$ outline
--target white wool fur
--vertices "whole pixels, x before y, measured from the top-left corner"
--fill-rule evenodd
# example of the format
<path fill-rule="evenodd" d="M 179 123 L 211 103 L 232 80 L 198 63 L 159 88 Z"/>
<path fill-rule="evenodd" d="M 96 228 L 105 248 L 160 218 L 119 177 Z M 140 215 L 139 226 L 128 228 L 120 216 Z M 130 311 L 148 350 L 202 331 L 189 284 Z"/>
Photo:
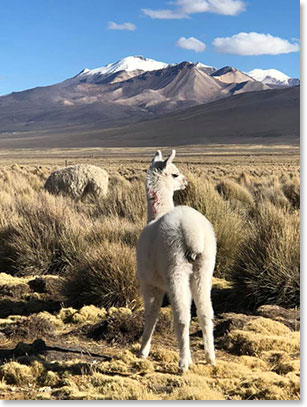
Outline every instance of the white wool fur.
<path fill-rule="evenodd" d="M 145 323 L 140 354 L 144 359 L 149 355 L 151 339 L 157 320 L 164 294 L 168 294 L 172 306 L 174 318 L 174 325 L 179 345 L 180 353 L 179 368 L 185 371 L 192 362 L 190 351 L 189 339 L 190 312 L 192 297 L 195 303 L 199 320 L 203 335 L 206 361 L 215 365 L 215 357 L 213 337 L 213 311 L 211 301 L 211 282 L 215 264 L 216 250 L 216 239 L 212 225 L 201 213 L 188 206 L 180 206 L 174 207 L 173 198 L 174 191 L 184 189 L 188 182 L 172 162 L 175 156 L 175 150 L 173 150 L 171 156 L 163 162 L 162 153 L 158 150 L 147 172 L 146 186 L 148 205 L 148 223 L 142 232 L 137 245 L 137 270 L 145 306 Z"/>
<path fill-rule="evenodd" d="M 94 165 L 81 164 L 71 166 L 62 168 L 53 172 L 46 181 L 44 188 L 51 193 L 69 196 L 74 199 L 80 199 L 89 194 L 90 194 L 96 197 L 106 195 L 108 187 L 108 181 L 109 177 L 106 171 Z"/>

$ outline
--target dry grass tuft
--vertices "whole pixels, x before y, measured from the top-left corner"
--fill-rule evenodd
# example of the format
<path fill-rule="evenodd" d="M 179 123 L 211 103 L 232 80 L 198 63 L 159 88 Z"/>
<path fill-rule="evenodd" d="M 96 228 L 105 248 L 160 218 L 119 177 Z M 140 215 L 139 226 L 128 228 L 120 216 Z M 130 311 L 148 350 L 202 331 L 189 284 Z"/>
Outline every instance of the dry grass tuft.
<path fill-rule="evenodd" d="M 253 198 L 251 194 L 248 189 L 232 180 L 227 179 L 222 181 L 216 186 L 217 191 L 227 200 L 233 201 L 232 200 L 238 201 L 243 204 L 251 206 L 252 204 L 253 206 Z"/>
<path fill-rule="evenodd" d="M 260 318 L 253 319 L 247 322 L 244 327 L 244 330 L 261 334 L 266 335 L 286 335 L 291 333 L 291 330 L 286 326 L 284 324 L 277 321 L 272 321 L 272 320 L 268 318 L 258 317 Z"/>
<path fill-rule="evenodd" d="M 146 400 L 155 399 L 154 395 L 145 388 L 139 380 L 134 380 L 129 378 L 115 377 L 110 377 L 106 375 L 96 375 L 93 380 L 96 390 L 99 394 L 99 399 L 106 400 Z"/>
<path fill-rule="evenodd" d="M 238 355 L 247 355 L 259 357 L 263 352 L 271 350 L 279 351 L 279 350 L 291 353 L 297 353 L 300 349 L 300 337 L 299 332 L 292 332 L 286 335 L 281 336 L 275 335 L 265 335 L 243 330 L 233 330 L 222 340 L 223 348 L 228 351 Z"/>
<path fill-rule="evenodd" d="M 15 322 L 15 324 L 9 324 L 6 328 L 2 329 L 6 336 L 15 338 L 19 338 L 28 339 L 34 338 L 49 337 L 47 338 L 53 337 L 55 327 L 52 321 L 43 316 L 39 314 L 32 314 L 29 318 L 20 320 Z"/>
<path fill-rule="evenodd" d="M 300 391 L 299 380 L 295 380 L 282 377 L 273 372 L 267 372 L 264 374 L 253 374 L 244 380 L 235 388 L 229 393 L 232 395 L 239 395 L 241 399 L 248 400 L 287 400 L 294 399 L 298 400 L 300 397 Z"/>
<path fill-rule="evenodd" d="M 135 311 L 129 314 L 130 313 L 113 312 L 107 315 L 105 319 L 101 322 L 95 325 L 89 329 L 88 336 L 96 340 L 104 340 L 112 344 L 118 344 L 124 346 L 130 343 L 135 342 L 139 340 L 142 334 L 143 328 L 143 311 Z"/>
<path fill-rule="evenodd" d="M 170 400 L 225 400 L 225 398 L 221 391 L 211 388 L 209 384 L 200 376 L 189 373 L 184 378 L 184 384 L 178 388 L 173 392 L 171 394 Z"/>
<path fill-rule="evenodd" d="M 299 306 L 300 300 L 300 244 L 299 213 L 290 213 L 281 208 L 278 208 L 271 204 L 267 204 L 259 207 L 259 211 L 255 214 L 254 223 L 250 237 L 244 244 L 237 256 L 233 270 L 230 276 L 238 293 L 244 293 L 244 298 L 246 302 L 253 306 L 258 306 L 264 304 L 274 304 L 281 305 L 285 307 L 294 307 Z"/>
<path fill-rule="evenodd" d="M 82 307 L 79 311 L 71 307 L 66 308 L 62 308 L 58 314 L 55 318 L 64 323 L 65 324 L 70 324 L 68 323 L 76 324 L 93 323 L 97 323 L 105 318 L 108 312 L 103 308 L 99 308 L 93 305 L 92 305 Z"/>
<path fill-rule="evenodd" d="M 25 385 L 29 384 L 33 382 L 33 377 L 32 370 L 30 366 L 23 365 L 13 361 L 3 364 L 5 365 L 0 366 L 0 378 L 4 380 L 7 384 L 20 385 Z"/>
<path fill-rule="evenodd" d="M 282 186 L 282 190 L 284 194 L 291 204 L 292 204 L 293 208 L 298 209 L 300 208 L 300 182 L 299 178 L 296 178 L 291 181 L 287 182 Z"/>
<path fill-rule="evenodd" d="M 292 372 L 299 376 L 300 372 L 300 360 L 298 359 L 294 359 L 288 352 L 278 351 L 279 352 L 274 351 L 270 351 L 265 354 L 265 356 L 272 367 L 271 368 L 272 370 L 280 375 L 288 375 L 288 373 Z"/>
<path fill-rule="evenodd" d="M 135 266 L 135 252 L 127 245 L 116 243 L 105 242 L 105 245 L 100 248 L 100 250 L 90 255 L 84 254 L 84 259 L 68 277 L 64 289 L 64 293 L 70 304 L 77 307 L 91 304 L 108 308 L 112 306 L 120 307 L 123 306 L 129 306 L 134 307 L 140 303 L 138 284 L 136 277 Z"/>
<path fill-rule="evenodd" d="M 103 216 L 125 218 L 130 222 L 137 223 L 141 221 L 145 222 L 147 214 L 146 199 L 144 183 L 141 181 L 134 181 L 130 183 L 125 183 L 124 189 L 121 183 L 117 183 L 114 188 L 111 188 L 106 199 L 100 201 L 98 205 L 94 210 L 93 214 L 96 216 L 103 214 Z"/>
<path fill-rule="evenodd" d="M 24 198 L 16 198 L 15 206 L 15 210 L 18 215 L 18 221 L 7 226 L 0 231 L 0 239 L 2 242 L 0 249 L 2 260 L 0 267 L 13 274 L 20 276 L 24 276 L 42 274 L 62 274 L 79 252 L 86 249 L 79 237 L 80 233 L 80 224 L 86 226 L 86 220 L 76 213 L 73 215 L 71 209 L 67 205 L 67 201 L 60 197 L 56 198 L 43 192 L 41 192 L 33 196 L 30 202 Z"/>

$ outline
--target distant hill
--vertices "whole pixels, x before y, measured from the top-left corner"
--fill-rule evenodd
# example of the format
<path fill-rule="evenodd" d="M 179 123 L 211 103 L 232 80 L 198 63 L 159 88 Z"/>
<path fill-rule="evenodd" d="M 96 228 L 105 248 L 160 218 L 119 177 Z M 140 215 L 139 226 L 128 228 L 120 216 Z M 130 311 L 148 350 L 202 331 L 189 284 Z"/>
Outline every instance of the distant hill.
<path fill-rule="evenodd" d="M 31 131 L 6 135 L 5 133 L 0 134 L 0 148 L 38 148 L 75 147 L 109 147 L 142 146 L 174 146 L 196 144 L 299 144 L 300 118 L 300 86 L 281 89 L 274 89 L 242 93 L 215 101 L 167 114 L 162 117 L 128 124 L 119 124 L 110 128 L 103 128 L 99 122 L 95 122 L 58 128 L 54 127 L 43 131 Z M 87 105 L 88 115 L 94 117 L 100 107 L 96 105 L 97 111 L 93 111 L 93 105 Z M 117 111 L 113 111 L 114 117 Z"/>

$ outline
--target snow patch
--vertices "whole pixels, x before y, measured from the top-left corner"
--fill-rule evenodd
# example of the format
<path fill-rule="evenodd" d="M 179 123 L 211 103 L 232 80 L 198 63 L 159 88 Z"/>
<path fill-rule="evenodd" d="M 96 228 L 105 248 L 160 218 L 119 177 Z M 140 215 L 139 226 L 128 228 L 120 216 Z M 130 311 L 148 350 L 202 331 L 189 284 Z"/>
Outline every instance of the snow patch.
<path fill-rule="evenodd" d="M 257 81 L 264 82 L 262 83 L 269 84 L 278 84 L 289 85 L 292 78 L 278 70 L 274 69 L 262 70 L 264 69 L 254 69 L 247 73 L 247 74 Z"/>
<path fill-rule="evenodd" d="M 169 66 L 169 64 L 140 56 L 129 56 L 114 63 L 107 64 L 106 66 L 90 70 L 85 68 L 78 76 L 89 75 L 109 75 L 120 71 L 124 71 L 129 72 L 138 70 L 145 71 L 152 71 L 161 69 L 165 68 Z"/>
<path fill-rule="evenodd" d="M 197 67 L 202 68 L 211 68 L 216 69 L 216 68 L 212 66 L 206 65 L 200 62 L 198 62 L 194 65 Z"/>

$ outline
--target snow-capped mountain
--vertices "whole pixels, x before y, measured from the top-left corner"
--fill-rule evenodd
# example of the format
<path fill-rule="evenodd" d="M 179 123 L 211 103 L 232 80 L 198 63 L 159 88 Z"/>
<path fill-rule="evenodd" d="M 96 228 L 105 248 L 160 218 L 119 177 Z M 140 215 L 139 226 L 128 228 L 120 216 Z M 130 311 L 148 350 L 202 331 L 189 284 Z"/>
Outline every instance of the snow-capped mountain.
<path fill-rule="evenodd" d="M 130 72 L 135 71 L 152 71 L 161 69 L 166 68 L 169 64 L 140 56 L 128 56 L 114 63 L 110 63 L 103 67 L 97 68 L 91 70 L 86 68 L 80 72 L 79 76 L 99 75 L 110 75 L 122 71 Z"/>
<path fill-rule="evenodd" d="M 69 81 L 74 83 L 79 82 L 97 84 L 110 84 L 124 81 L 145 72 L 150 72 L 166 68 L 172 65 L 166 63 L 157 61 L 152 59 L 141 56 L 128 56 L 116 62 L 108 64 L 105 66 L 93 69 L 86 68 Z"/>
<path fill-rule="evenodd" d="M 177 111 L 224 99 L 230 98 L 230 105 L 233 96 L 245 93 L 251 93 L 251 99 L 256 98 L 255 93 L 268 90 L 274 87 L 291 87 L 294 79 L 274 73 L 275 82 L 266 82 L 269 75 L 257 75 L 253 78 L 253 71 L 247 74 L 231 66 L 226 66 L 219 69 L 199 62 L 195 63 L 184 61 L 177 64 L 170 64 L 139 56 L 129 56 L 121 60 L 96 69 L 85 69 L 75 76 L 64 81 L 50 86 L 39 87 L 21 92 L 16 92 L 0 97 L 0 140 L 3 135 L 10 138 L 12 134 L 25 134 L 27 138 L 31 132 L 53 131 L 57 134 L 65 134 L 79 129 L 84 134 L 93 129 L 103 129 L 119 127 L 124 124 L 146 120 Z"/>
<path fill-rule="evenodd" d="M 254 69 L 247 73 L 247 75 L 248 75 L 257 81 L 261 82 L 272 87 L 280 87 L 295 86 L 300 84 L 300 80 L 295 78 L 292 78 L 278 70 L 274 69 L 262 70 L 264 69 Z"/>

